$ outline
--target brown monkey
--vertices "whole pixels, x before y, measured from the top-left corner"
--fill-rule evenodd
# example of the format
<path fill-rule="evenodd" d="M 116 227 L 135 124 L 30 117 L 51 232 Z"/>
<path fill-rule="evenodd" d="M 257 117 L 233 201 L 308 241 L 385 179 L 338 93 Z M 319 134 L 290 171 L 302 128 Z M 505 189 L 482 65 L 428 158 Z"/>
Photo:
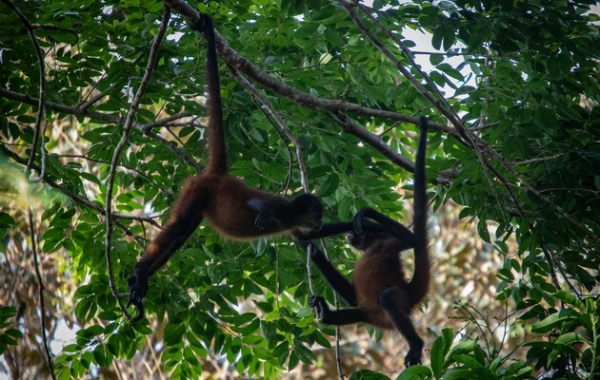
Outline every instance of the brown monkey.
<path fill-rule="evenodd" d="M 209 15 L 201 14 L 199 19 L 192 25 L 192 29 L 203 31 L 207 42 L 206 78 L 208 92 L 207 109 L 209 117 L 208 128 L 208 163 L 203 175 L 188 177 L 176 202 L 172 205 L 170 218 L 162 230 L 147 248 L 143 256 L 135 266 L 133 275 L 128 278 L 130 293 L 129 303 L 135 306 L 139 314 L 130 320 L 135 321 L 144 318 L 144 313 L 142 300 L 148 291 L 148 279 L 183 245 L 204 218 L 222 236 L 231 240 L 248 241 L 267 236 L 287 233 L 293 235 L 301 234 L 302 229 L 308 231 L 321 226 L 322 208 L 320 200 L 312 194 L 302 194 L 291 200 L 286 199 L 280 196 L 248 187 L 239 179 L 228 174 L 226 149 L 214 28 L 212 19 Z"/>
<path fill-rule="evenodd" d="M 343 325 L 364 322 L 383 329 L 397 329 L 408 341 L 410 347 L 404 361 L 407 366 L 421 363 L 422 350 L 424 343 L 417 333 L 410 318 L 411 311 L 424 299 L 428 291 L 430 279 L 430 264 L 427 228 L 428 205 L 426 191 L 425 161 L 427 118 L 421 117 L 421 133 L 417 152 L 414 179 L 414 233 L 401 224 L 369 208 L 361 210 L 354 218 L 354 231 L 347 235 L 348 242 L 355 248 L 363 252 L 354 269 L 352 284 L 341 275 L 318 248 L 311 243 L 303 243 L 310 247 L 311 259 L 319 269 L 335 292 L 339 294 L 352 308 L 337 310 L 331 310 L 323 298 L 316 296 L 311 297 L 310 306 L 315 308 L 323 323 L 335 325 Z M 410 282 L 406 282 L 399 252 L 414 247 L 415 263 L 414 274 Z M 347 227 L 347 223 L 339 223 L 338 232 Z M 337 229 L 329 226 L 330 231 Z"/>

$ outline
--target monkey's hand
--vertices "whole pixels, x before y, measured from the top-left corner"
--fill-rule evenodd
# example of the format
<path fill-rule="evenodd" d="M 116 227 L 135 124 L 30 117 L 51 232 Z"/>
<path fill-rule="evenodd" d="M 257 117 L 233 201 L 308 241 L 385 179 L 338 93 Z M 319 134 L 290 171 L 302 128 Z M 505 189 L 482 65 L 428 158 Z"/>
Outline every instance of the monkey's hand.
<path fill-rule="evenodd" d="M 312 295 L 309 301 L 309 306 L 315 309 L 317 316 L 319 319 L 323 319 L 326 314 L 330 312 L 330 310 L 328 306 L 323 297 Z"/>
<path fill-rule="evenodd" d="M 131 322 L 135 322 L 140 320 L 144 318 L 144 314 L 143 299 L 147 293 L 148 289 L 148 277 L 145 272 L 141 268 L 136 266 L 133 274 L 127 279 L 130 292 L 129 303 L 128 301 L 127 308 L 132 304 L 137 311 L 137 315 L 133 316 L 130 320 Z"/>
<path fill-rule="evenodd" d="M 374 210 L 368 207 L 366 207 L 357 212 L 353 219 L 354 228 L 354 232 L 359 235 L 363 235 L 365 232 L 364 225 L 364 221 L 368 216 L 368 214 Z"/>
<path fill-rule="evenodd" d="M 422 351 L 424 343 L 420 338 L 419 341 L 409 343 L 410 347 L 408 352 L 404 360 L 407 367 L 414 365 L 421 364 L 421 359 Z"/>
<path fill-rule="evenodd" d="M 305 240 L 299 239 L 301 240 L 296 240 L 296 245 L 297 243 L 299 247 L 308 252 L 309 252 L 309 249 L 311 246 L 314 247 L 314 243 L 310 240 Z M 314 248 L 313 249 L 314 251 Z"/>
<path fill-rule="evenodd" d="M 255 227 L 259 229 L 260 230 L 265 230 L 269 224 L 271 224 L 274 218 L 274 214 L 275 214 L 272 209 L 268 208 L 264 208 L 260 211 L 259 211 L 255 219 Z"/>
<path fill-rule="evenodd" d="M 255 227 L 260 230 L 264 230 L 268 225 L 272 223 L 275 218 L 275 214 L 274 210 L 270 207 L 266 205 L 264 201 L 258 198 L 251 198 L 247 203 L 248 207 L 249 207 L 257 212 L 257 215 L 254 222 Z"/>

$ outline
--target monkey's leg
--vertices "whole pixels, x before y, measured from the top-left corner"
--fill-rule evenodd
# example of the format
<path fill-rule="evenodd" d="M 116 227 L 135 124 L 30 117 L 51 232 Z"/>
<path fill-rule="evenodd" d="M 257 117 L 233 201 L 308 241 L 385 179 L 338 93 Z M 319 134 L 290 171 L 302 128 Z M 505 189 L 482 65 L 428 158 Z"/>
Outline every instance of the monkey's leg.
<path fill-rule="evenodd" d="M 344 325 L 353 324 L 361 322 L 368 322 L 368 315 L 363 309 L 357 308 L 353 308 L 338 310 L 331 310 L 323 298 L 318 296 L 312 296 L 310 300 L 310 306 L 316 309 L 319 317 L 322 323 L 333 325 Z"/>
<path fill-rule="evenodd" d="M 144 317 L 142 301 L 148 290 L 148 280 L 158 269 L 164 265 L 192 234 L 203 219 L 203 211 L 206 206 L 206 191 L 203 191 L 204 184 L 195 177 L 190 177 L 187 181 L 177 200 L 172 206 L 171 217 L 160 232 L 147 248 L 144 254 L 134 268 L 134 274 L 128 278 L 130 293 L 129 303 L 135 306 L 139 314 L 130 320 L 134 322 Z"/>
<path fill-rule="evenodd" d="M 395 236 L 407 245 L 407 248 L 415 248 L 417 240 L 416 236 L 412 231 L 402 224 L 382 214 L 371 208 L 366 207 L 360 210 L 354 217 L 354 230 L 359 234 L 363 233 L 364 228 L 363 226 L 366 221 L 365 217 L 376 221 L 390 233 Z"/>
<path fill-rule="evenodd" d="M 409 315 L 410 307 L 408 296 L 404 290 L 397 288 L 390 288 L 379 294 L 378 302 L 392 321 L 394 325 L 409 343 L 409 351 L 405 358 L 405 365 L 409 366 L 421 363 L 421 356 L 424 343 L 416 331 Z"/>
<path fill-rule="evenodd" d="M 336 293 L 338 293 L 345 301 L 348 305 L 353 306 L 357 305 L 357 301 L 355 288 L 327 259 L 323 253 L 314 244 L 310 243 L 310 247 L 309 251 L 311 255 L 311 260 L 318 268 L 326 280 Z"/>

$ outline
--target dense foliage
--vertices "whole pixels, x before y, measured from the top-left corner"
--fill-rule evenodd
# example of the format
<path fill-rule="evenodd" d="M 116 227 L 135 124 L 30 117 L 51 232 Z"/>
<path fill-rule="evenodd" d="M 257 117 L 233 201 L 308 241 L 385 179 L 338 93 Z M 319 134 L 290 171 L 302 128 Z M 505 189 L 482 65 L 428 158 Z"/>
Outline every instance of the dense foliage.
<path fill-rule="evenodd" d="M 18 379 L 52 374 L 57 378 L 200 377 L 227 373 L 243 377 L 337 377 L 335 361 L 319 350 L 332 344 L 333 328 L 317 324 L 306 302 L 311 293 L 305 254 L 283 237 L 246 244 L 226 242 L 204 224 L 153 279 L 145 302 L 148 320 L 129 324 L 116 298 L 126 304 L 127 278 L 144 248 L 164 221 L 185 177 L 200 172 L 205 161 L 204 40 L 188 27 L 197 10 L 213 15 L 220 39 L 221 75 L 231 172 L 257 188 L 290 194 L 302 192 L 301 177 L 325 203 L 325 220 L 346 220 L 367 204 L 401 221 L 410 220 L 403 197 L 409 199 L 418 116 L 427 115 L 431 121 L 427 164 L 432 204 L 432 240 L 439 276 L 420 323 L 421 333 L 428 336 L 424 364 L 403 370 L 400 351 L 393 352 L 391 367 L 357 366 L 361 355 L 342 339 L 342 375 L 358 379 L 452 378 L 457 379 L 588 378 L 600 372 L 600 306 L 597 296 L 600 261 L 600 44 L 597 15 L 586 13 L 595 1 L 457 1 L 421 2 L 376 1 L 368 5 L 346 1 L 224 1 L 205 3 L 178 0 L 160 1 L 2 1 L 0 16 L 0 240 L 2 281 L 0 287 L 0 371 Z M 350 274 L 356 257 L 339 238 L 326 240 L 332 259 L 343 272 Z M 447 233 L 446 212 L 475 226 L 480 240 L 461 241 L 463 224 Z M 489 300 L 469 296 L 469 289 L 485 282 L 495 297 Z M 416 45 L 415 30 L 429 33 L 435 52 Z M 314 289 L 333 303 L 333 295 L 315 273 Z M 76 330 L 76 338 L 61 342 L 61 331 Z M 455 303 L 460 319 L 447 319 Z M 403 353 L 406 348 L 401 336 L 393 337 Z M 370 330 L 369 343 L 381 336 Z"/>

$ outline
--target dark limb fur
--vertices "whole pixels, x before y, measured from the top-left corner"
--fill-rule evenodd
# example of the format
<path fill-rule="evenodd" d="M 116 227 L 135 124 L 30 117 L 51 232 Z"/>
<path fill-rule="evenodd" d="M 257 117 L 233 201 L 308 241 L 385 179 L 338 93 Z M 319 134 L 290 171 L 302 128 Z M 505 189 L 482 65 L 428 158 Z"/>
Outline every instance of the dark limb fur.
<path fill-rule="evenodd" d="M 321 319 L 322 323 L 339 326 L 364 322 L 368 322 L 368 316 L 366 312 L 359 308 L 351 308 L 340 310 L 331 310 L 324 299 L 324 298 L 317 296 L 310 296 L 309 305 L 316 310 L 318 318 Z"/>
<path fill-rule="evenodd" d="M 382 292 L 379 297 L 378 302 L 381 307 L 385 312 L 392 322 L 394 326 L 405 338 L 409 344 L 409 351 L 405 357 L 405 365 L 409 366 L 417 364 L 421 364 L 421 354 L 424 343 L 416 331 L 410 318 L 411 304 L 408 296 L 405 291 L 397 288 L 391 288 Z"/>
<path fill-rule="evenodd" d="M 310 253 L 311 261 L 316 265 L 323 276 L 335 292 L 339 294 L 349 306 L 357 306 L 357 300 L 354 286 L 329 262 L 321 250 L 313 244 L 311 242 L 307 247 L 309 253 Z"/>
<path fill-rule="evenodd" d="M 361 235 L 365 233 L 364 226 L 366 222 L 366 218 L 372 219 L 381 225 L 386 232 L 393 235 L 406 244 L 405 249 L 414 248 L 417 241 L 416 235 L 412 231 L 402 224 L 368 207 L 360 210 L 355 216 L 353 220 L 354 230 L 357 234 Z"/>
<path fill-rule="evenodd" d="M 305 242 L 322 238 L 353 232 L 355 228 L 355 221 L 350 221 L 348 222 L 331 222 L 323 223 L 320 228 L 308 231 L 301 231 L 294 235 L 300 242 L 306 241 Z M 374 232 L 384 232 L 386 229 L 379 224 L 367 220 L 362 221 L 363 231 Z"/>
<path fill-rule="evenodd" d="M 298 236 L 304 232 L 321 227 L 322 207 L 319 198 L 311 194 L 302 194 L 291 200 L 282 197 L 278 195 L 248 187 L 239 179 L 228 174 L 227 157 L 217 57 L 213 22 L 209 15 L 201 14 L 198 20 L 192 24 L 192 28 L 203 32 L 207 42 L 206 79 L 208 96 L 206 107 L 208 114 L 208 161 L 203 175 L 189 177 L 172 208 L 171 216 L 163 229 L 148 247 L 134 269 L 134 274 L 128 278 L 130 293 L 129 303 L 137 309 L 138 313 L 131 321 L 135 321 L 144 318 L 143 300 L 148 290 L 148 278 L 164 265 L 192 234 L 204 218 L 222 236 L 232 240 L 247 241 L 274 235 L 287 234 Z"/>

